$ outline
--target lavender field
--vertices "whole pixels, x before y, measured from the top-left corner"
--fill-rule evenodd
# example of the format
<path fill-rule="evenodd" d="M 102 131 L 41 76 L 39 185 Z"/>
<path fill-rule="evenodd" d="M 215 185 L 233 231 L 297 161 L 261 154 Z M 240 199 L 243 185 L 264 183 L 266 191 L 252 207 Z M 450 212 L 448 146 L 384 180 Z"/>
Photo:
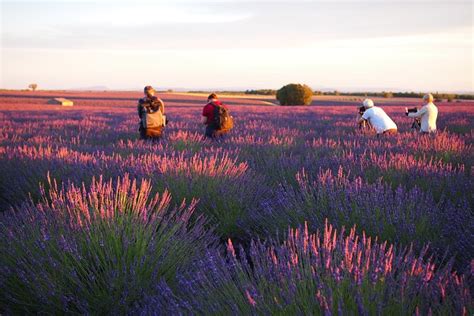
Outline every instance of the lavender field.
<path fill-rule="evenodd" d="M 222 98 L 233 114 L 236 128 L 226 137 L 218 141 L 204 140 L 200 116 L 205 97 L 161 93 L 170 122 L 161 141 L 139 140 L 136 102 L 141 93 L 123 92 L 62 93 L 76 103 L 72 109 L 47 104 L 52 92 L 0 92 L 0 251 L 0 312 L 7 314 L 41 313 L 122 314 L 144 315 L 165 314 L 412 315 L 473 315 L 472 295 L 474 287 L 474 102 L 439 103 L 438 134 L 421 136 L 410 129 L 412 121 L 403 114 L 405 106 L 421 106 L 415 101 L 395 99 L 379 103 L 398 125 L 400 134 L 382 138 L 355 128 L 357 100 L 335 101 L 317 100 L 309 107 L 277 107 L 258 99 Z"/>

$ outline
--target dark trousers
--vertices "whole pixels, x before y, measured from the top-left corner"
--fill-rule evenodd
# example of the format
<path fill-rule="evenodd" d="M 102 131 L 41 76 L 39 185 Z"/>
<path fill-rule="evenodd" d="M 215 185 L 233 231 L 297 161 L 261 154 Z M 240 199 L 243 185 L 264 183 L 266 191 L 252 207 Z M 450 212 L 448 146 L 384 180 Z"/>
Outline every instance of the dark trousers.
<path fill-rule="evenodd" d="M 217 130 L 213 127 L 208 125 L 207 127 L 206 125 L 205 136 L 208 138 L 219 138 L 225 135 L 228 131 Z"/>
<path fill-rule="evenodd" d="M 141 125 L 139 128 L 140 136 L 141 139 L 146 139 L 146 132 L 145 127 L 144 129 Z"/>
<path fill-rule="evenodd" d="M 147 129 L 146 129 L 141 126 L 140 126 L 139 130 L 141 139 L 157 139 L 161 137 L 163 132 L 163 128 Z"/>

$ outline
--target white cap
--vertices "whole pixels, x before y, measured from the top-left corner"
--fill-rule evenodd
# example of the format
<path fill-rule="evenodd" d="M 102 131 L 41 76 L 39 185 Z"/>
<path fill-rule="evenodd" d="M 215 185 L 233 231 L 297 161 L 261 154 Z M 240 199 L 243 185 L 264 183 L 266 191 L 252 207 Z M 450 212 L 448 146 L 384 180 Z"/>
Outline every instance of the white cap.
<path fill-rule="evenodd" d="M 363 106 L 366 108 L 372 108 L 374 106 L 374 102 L 370 99 L 365 99 L 363 102 Z"/>
<path fill-rule="evenodd" d="M 434 98 L 432 94 L 428 93 L 430 94 L 427 94 L 423 96 L 423 100 L 427 102 L 433 102 Z"/>

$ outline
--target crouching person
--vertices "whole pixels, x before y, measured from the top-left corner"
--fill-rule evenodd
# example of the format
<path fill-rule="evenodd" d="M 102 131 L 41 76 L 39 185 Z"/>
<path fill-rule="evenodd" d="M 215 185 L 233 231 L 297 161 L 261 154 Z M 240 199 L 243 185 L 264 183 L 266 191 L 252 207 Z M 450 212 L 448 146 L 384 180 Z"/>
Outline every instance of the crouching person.
<path fill-rule="evenodd" d="M 145 86 L 144 91 L 145 97 L 139 99 L 137 108 L 138 110 L 138 115 L 140 119 L 139 126 L 139 130 L 141 139 L 150 139 L 157 138 L 161 137 L 166 123 L 165 110 L 163 101 L 155 96 L 155 90 L 150 86 Z"/>
<path fill-rule="evenodd" d="M 406 116 L 416 119 L 420 120 L 420 132 L 428 134 L 429 133 L 435 133 L 437 129 L 436 123 L 438 114 L 438 110 L 434 103 L 433 104 L 434 99 L 433 95 L 428 94 L 423 97 L 424 104 L 422 108 L 413 113 L 406 108 L 405 109 Z"/>
<path fill-rule="evenodd" d="M 233 119 L 229 112 L 228 107 L 218 100 L 217 96 L 214 92 L 208 96 L 207 103 L 203 108 L 202 117 L 202 123 L 206 125 L 205 136 L 209 138 L 213 138 L 222 136 L 228 133 L 233 127 Z"/>
<path fill-rule="evenodd" d="M 393 134 L 397 133 L 397 126 L 389 116 L 385 112 L 382 108 L 376 107 L 371 99 L 366 99 L 363 103 L 365 110 L 359 121 L 358 120 L 359 125 L 363 124 L 367 122 L 374 128 L 378 136 L 382 134 Z"/>

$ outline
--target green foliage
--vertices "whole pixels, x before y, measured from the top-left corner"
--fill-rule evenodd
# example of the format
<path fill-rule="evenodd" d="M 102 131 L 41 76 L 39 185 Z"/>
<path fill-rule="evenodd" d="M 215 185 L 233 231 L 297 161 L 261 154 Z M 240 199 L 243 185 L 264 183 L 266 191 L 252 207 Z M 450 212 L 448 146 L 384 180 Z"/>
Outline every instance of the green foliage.
<path fill-rule="evenodd" d="M 312 100 L 313 91 L 309 86 L 300 84 L 288 84 L 277 91 L 276 99 L 279 101 L 281 105 L 309 105 Z"/>
<path fill-rule="evenodd" d="M 116 183 L 93 179 L 89 189 L 72 186 L 60 189 L 56 182 L 49 181 L 48 188 L 43 189 L 43 201 L 36 205 L 30 202 L 19 209 L 8 213 L 1 224 L 0 237 L 5 241 L 1 243 L 0 276 L 0 306 L 18 314 L 123 314 L 136 302 L 143 298 L 143 293 L 152 293 L 160 280 L 165 280 L 169 284 L 174 284 L 176 272 L 203 255 L 214 239 L 208 231 L 203 230 L 204 218 L 192 219 L 196 201 L 172 208 L 171 196 L 167 191 L 152 196 L 150 182 L 145 180 L 138 184 L 126 175 L 121 179 L 117 179 Z"/>
<path fill-rule="evenodd" d="M 435 92 L 437 93 L 433 94 L 434 97 L 436 102 L 440 102 L 444 100 L 442 99 L 446 99 L 449 102 L 451 102 L 458 97 L 456 94 L 441 93 Z"/>
<path fill-rule="evenodd" d="M 254 95 L 276 95 L 277 91 L 272 89 L 260 89 L 256 90 L 247 90 L 246 89 L 245 94 Z"/>
<path fill-rule="evenodd" d="M 176 200 L 184 200 L 189 201 L 198 195 L 197 214 L 204 214 L 209 221 L 209 225 L 215 228 L 215 232 L 223 241 L 229 238 L 238 239 L 247 239 L 246 233 L 242 228 L 243 223 L 250 221 L 249 214 L 251 210 L 255 210 L 259 196 L 263 194 L 264 188 L 254 174 L 244 174 L 238 177 L 224 176 L 213 176 L 202 174 L 192 173 L 194 174 L 179 173 L 166 175 L 161 179 L 165 181 L 156 180 L 156 186 L 162 190 L 161 188 L 167 188 L 172 192 Z"/>
<path fill-rule="evenodd" d="M 342 92 L 336 91 L 330 92 L 326 92 L 319 94 L 319 91 L 315 91 L 315 95 L 332 95 L 339 96 L 337 95 L 350 96 L 373 97 L 382 97 L 389 98 L 394 97 L 413 98 L 417 98 L 421 99 L 426 93 L 422 92 L 388 92 L 384 91 L 380 92 Z M 455 99 L 470 100 L 474 99 L 474 95 L 470 94 L 457 94 L 439 93 L 435 93 L 434 97 L 438 99 L 438 101 L 445 99 L 449 102 L 451 102 Z"/>
<path fill-rule="evenodd" d="M 393 93 L 388 91 L 383 91 L 382 94 L 384 98 L 393 98 Z"/>

